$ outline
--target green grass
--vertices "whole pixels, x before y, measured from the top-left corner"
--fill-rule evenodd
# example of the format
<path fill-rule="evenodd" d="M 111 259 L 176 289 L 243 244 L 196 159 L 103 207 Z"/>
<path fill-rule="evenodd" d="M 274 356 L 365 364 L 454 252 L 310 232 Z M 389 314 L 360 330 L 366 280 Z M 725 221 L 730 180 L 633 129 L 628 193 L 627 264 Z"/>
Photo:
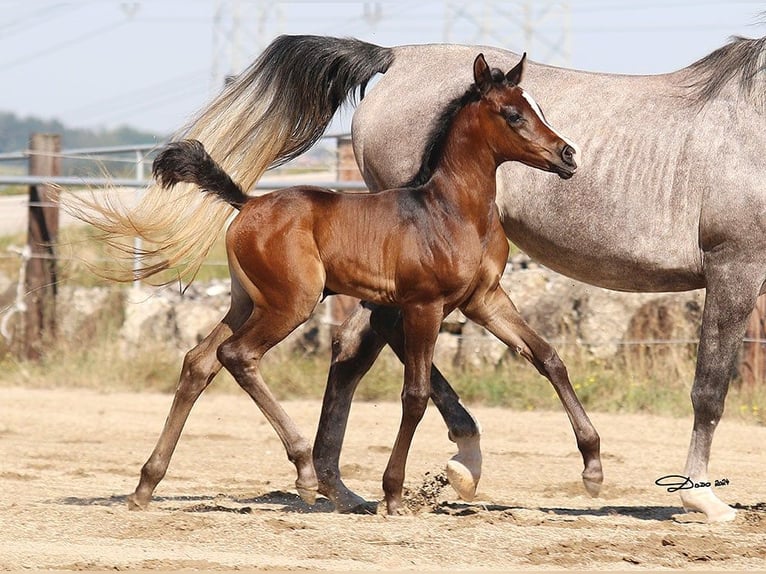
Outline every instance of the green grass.
<path fill-rule="evenodd" d="M 91 340 L 58 344 L 39 362 L 20 362 L 7 353 L 0 353 L 0 385 L 9 386 L 19 385 L 39 388 L 66 387 L 88 388 L 103 391 L 137 391 L 174 392 L 184 355 L 179 350 L 157 347 L 125 350 L 117 340 L 116 326 L 106 323 L 94 331 Z M 684 374 L 678 371 L 679 365 L 654 365 L 651 370 L 639 372 L 627 367 L 630 361 L 622 357 L 609 362 L 587 359 L 575 350 L 562 353 L 574 388 L 588 412 L 641 413 L 687 417 L 691 416 L 690 393 L 694 365 L 692 360 L 683 366 Z M 499 367 L 466 369 L 448 366 L 443 371 L 466 404 L 500 406 L 517 410 L 558 410 L 562 408 L 550 384 L 529 364 L 519 358 L 507 358 Z M 293 356 L 277 348 L 264 359 L 263 375 L 278 399 L 309 398 L 319 400 L 322 396 L 329 366 L 329 353 L 312 356 Z M 356 395 L 358 401 L 397 401 L 401 390 L 403 369 L 390 351 L 385 350 L 376 364 L 360 384 Z M 728 396 L 726 417 L 766 425 L 766 386 L 746 388 L 734 382 Z M 211 386 L 211 392 L 241 392 L 229 375 L 222 371 Z"/>

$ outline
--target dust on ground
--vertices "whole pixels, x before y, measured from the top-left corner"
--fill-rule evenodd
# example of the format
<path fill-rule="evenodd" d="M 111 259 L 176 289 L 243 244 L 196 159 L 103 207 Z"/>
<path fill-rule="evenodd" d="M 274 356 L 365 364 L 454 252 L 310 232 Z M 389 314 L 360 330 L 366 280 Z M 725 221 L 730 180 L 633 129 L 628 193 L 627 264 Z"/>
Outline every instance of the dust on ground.
<path fill-rule="evenodd" d="M 295 474 L 274 431 L 245 394 L 211 393 L 202 397 L 192 413 L 166 477 L 147 512 L 128 512 L 126 498 L 136 485 L 140 468 L 153 447 L 172 399 L 163 394 L 101 393 L 87 390 L 0 388 L 0 570 L 39 569 L 73 570 L 156 569 L 368 570 L 691 569 L 762 569 L 766 563 L 766 428 L 723 419 L 714 444 L 711 478 L 729 481 L 715 491 L 727 502 L 742 508 L 733 523 L 709 525 L 698 514 L 684 514 L 676 496 L 653 484 L 656 478 L 682 471 L 692 421 L 654 416 L 593 413 L 591 418 L 601 434 L 606 481 L 600 498 L 588 498 L 579 480 L 581 461 L 564 412 L 516 412 L 498 408 L 472 408 L 483 427 L 484 473 L 475 502 L 460 502 L 444 482 L 443 465 L 455 451 L 435 408 L 430 406 L 415 438 L 408 465 L 406 483 L 410 516 L 338 515 L 324 498 L 310 508 L 293 491 Z M 341 465 L 348 485 L 371 501 L 381 498 L 380 479 L 398 426 L 399 404 L 355 403 Z M 313 436 L 320 409 L 319 401 L 290 401 L 284 405 L 307 435 Z"/>

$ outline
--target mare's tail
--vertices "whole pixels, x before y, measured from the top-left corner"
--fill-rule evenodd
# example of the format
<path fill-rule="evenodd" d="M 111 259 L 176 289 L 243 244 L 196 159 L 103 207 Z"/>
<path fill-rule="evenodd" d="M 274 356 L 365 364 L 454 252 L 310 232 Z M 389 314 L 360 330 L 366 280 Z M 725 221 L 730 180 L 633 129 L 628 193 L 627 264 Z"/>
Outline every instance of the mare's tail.
<path fill-rule="evenodd" d="M 359 88 L 361 93 L 375 73 L 384 73 L 393 62 L 393 50 L 357 40 L 315 36 L 280 36 L 273 41 L 258 58 L 173 139 L 192 138 L 201 141 L 211 156 L 231 177 L 242 190 L 249 191 L 267 169 L 291 160 L 307 150 L 320 138 L 339 106 Z M 193 185 L 176 185 L 170 192 L 152 184 L 137 205 L 128 209 L 113 197 L 78 199 L 70 194 L 62 197 L 64 206 L 75 216 L 98 227 L 108 244 L 117 248 L 124 254 L 117 269 L 95 269 L 111 279 L 126 281 L 147 278 L 170 268 L 175 274 L 154 279 L 160 284 L 180 279 L 192 280 L 232 212 L 232 206 L 215 200 L 214 195 L 198 193 Z M 127 241 L 135 235 L 145 242 L 140 250 Z"/>
<path fill-rule="evenodd" d="M 214 195 L 239 211 L 249 198 L 214 159 L 206 152 L 202 143 L 197 140 L 190 139 L 170 143 L 154 160 L 152 168 L 153 175 L 158 184 L 165 189 L 169 189 L 180 183 L 188 183 L 196 186 L 203 191 Z"/>

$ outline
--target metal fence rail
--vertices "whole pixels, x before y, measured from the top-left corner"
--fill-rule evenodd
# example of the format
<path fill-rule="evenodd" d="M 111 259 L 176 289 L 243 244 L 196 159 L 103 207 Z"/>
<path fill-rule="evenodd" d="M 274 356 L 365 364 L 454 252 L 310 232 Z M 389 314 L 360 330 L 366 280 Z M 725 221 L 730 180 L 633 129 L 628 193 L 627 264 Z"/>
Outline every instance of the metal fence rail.
<path fill-rule="evenodd" d="M 135 165 L 135 177 L 111 177 L 59 176 L 43 177 L 28 175 L 12 175 L 0 173 L 0 186 L 8 186 L 57 185 L 65 187 L 115 187 L 138 188 L 146 187 L 153 181 L 145 176 L 145 165 L 152 153 L 159 150 L 163 144 L 138 144 L 130 145 L 77 148 L 65 149 L 55 154 L 44 154 L 63 159 L 70 159 L 100 161 L 119 161 L 115 156 L 133 154 L 133 158 L 121 160 Z M 291 180 L 287 178 L 280 178 L 278 182 L 267 177 L 256 184 L 254 190 L 270 191 L 278 188 L 299 185 L 316 185 L 340 191 L 363 191 L 367 189 L 363 181 L 355 180 Z M 31 150 L 26 150 L 0 154 L 0 162 L 16 162 L 28 160 L 30 155 L 41 155 Z M 347 134 L 324 135 L 322 140 L 332 140 L 336 142 L 349 138 Z M 287 163 L 281 170 L 292 165 Z M 335 166 L 336 171 L 341 166 Z"/>

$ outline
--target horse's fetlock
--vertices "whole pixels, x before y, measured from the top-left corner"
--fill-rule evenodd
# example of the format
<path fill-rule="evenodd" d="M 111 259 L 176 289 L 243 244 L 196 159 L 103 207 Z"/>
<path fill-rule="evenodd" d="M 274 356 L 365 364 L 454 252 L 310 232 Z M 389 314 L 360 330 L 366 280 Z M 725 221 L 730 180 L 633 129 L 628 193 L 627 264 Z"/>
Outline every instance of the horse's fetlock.
<path fill-rule="evenodd" d="M 164 477 L 167 470 L 167 465 L 162 461 L 149 459 L 143 466 L 141 470 L 141 483 L 158 484 Z"/>
<path fill-rule="evenodd" d="M 302 437 L 289 447 L 287 454 L 289 460 L 294 464 L 303 464 L 307 462 L 313 465 L 312 446 L 308 439 Z"/>

